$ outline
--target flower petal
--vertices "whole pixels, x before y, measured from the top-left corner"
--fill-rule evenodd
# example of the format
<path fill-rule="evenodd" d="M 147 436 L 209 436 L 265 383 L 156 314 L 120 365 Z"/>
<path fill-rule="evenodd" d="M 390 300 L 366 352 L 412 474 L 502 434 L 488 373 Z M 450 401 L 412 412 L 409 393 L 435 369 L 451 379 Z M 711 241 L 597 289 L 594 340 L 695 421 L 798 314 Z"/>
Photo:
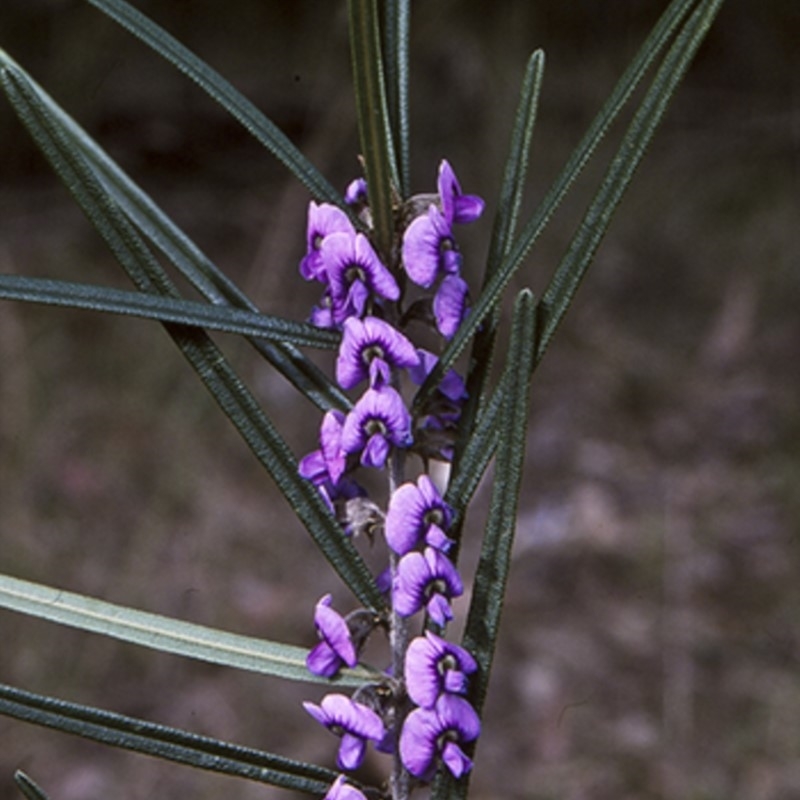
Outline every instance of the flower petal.
<path fill-rule="evenodd" d="M 416 485 L 412 483 L 407 483 L 400 486 L 391 496 L 385 522 L 385 534 L 388 545 L 397 555 L 405 555 L 419 544 L 424 515 L 426 510 L 425 499 Z"/>
<path fill-rule="evenodd" d="M 468 758 L 457 744 L 453 742 L 446 742 L 442 752 L 442 759 L 450 772 L 455 778 L 459 778 L 464 774 L 470 771 L 472 767 L 472 761 Z"/>
<path fill-rule="evenodd" d="M 321 641 L 309 652 L 306 658 L 306 666 L 311 673 L 320 676 L 329 678 L 335 676 L 338 672 L 341 666 L 341 660 L 337 653 L 329 646 L 327 642 Z"/>
<path fill-rule="evenodd" d="M 427 213 L 414 219 L 404 233 L 402 245 L 402 257 L 404 268 L 411 281 L 424 288 L 430 288 L 440 271 L 446 268 L 444 253 L 455 252 L 451 229 L 441 211 L 432 203 Z"/>
<path fill-rule="evenodd" d="M 438 189 L 444 215 L 449 223 L 467 224 L 474 221 L 480 217 L 484 208 L 484 201 L 478 195 L 463 195 L 459 183 L 448 161 L 443 160 L 440 165 L 438 180 Z"/>
<path fill-rule="evenodd" d="M 438 716 L 435 711 L 421 708 L 411 712 L 404 722 L 399 741 L 399 750 L 402 763 L 411 774 L 419 778 L 427 778 L 432 772 L 435 765 L 435 759 L 437 754 L 436 741 L 442 730 Z"/>
<path fill-rule="evenodd" d="M 366 750 L 366 741 L 358 736 L 346 733 L 342 737 L 337 758 L 337 764 L 340 769 L 351 770 L 357 769 L 361 764 L 364 758 Z"/>
<path fill-rule="evenodd" d="M 433 310 L 437 328 L 444 337 L 449 339 L 456 333 L 467 312 L 468 284 L 457 275 L 447 275 L 442 281 L 433 300 Z"/>
<path fill-rule="evenodd" d="M 339 775 L 329 789 L 323 800 L 367 800 L 365 795 L 361 791 L 346 783 L 346 775 Z"/>

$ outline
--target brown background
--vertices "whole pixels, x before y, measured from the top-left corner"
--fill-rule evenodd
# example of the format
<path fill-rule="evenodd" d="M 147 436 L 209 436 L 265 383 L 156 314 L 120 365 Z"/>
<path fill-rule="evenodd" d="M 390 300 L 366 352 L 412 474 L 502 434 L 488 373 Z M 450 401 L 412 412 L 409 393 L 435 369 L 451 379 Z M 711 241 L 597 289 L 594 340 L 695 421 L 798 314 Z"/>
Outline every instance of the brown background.
<path fill-rule="evenodd" d="M 800 272 L 798 268 L 799 13 L 794 2 L 729 0 L 674 103 L 560 334 L 535 379 L 526 476 L 509 598 L 473 781 L 474 798 L 622 800 L 626 798 L 783 800 L 800 796 L 800 597 L 798 593 Z M 312 604 L 327 589 L 345 611 L 350 602 L 276 491 L 160 329 L 152 323 L 3 303 L 0 313 L 0 549 L 3 572 L 145 609 L 268 638 L 312 644 Z M 182 76 L 89 6 L 70 0 L 2 0 L 0 43 L 52 93 L 265 310 L 301 320 L 317 295 L 295 275 L 303 249 L 306 194 L 260 146 Z M 662 2 L 610 2 L 442 2 L 414 4 L 411 83 L 413 189 L 432 191 L 439 158 L 449 157 L 466 189 L 488 198 L 488 217 L 460 237 L 469 275 L 475 280 L 485 249 L 519 80 L 527 54 L 543 46 L 548 58 L 526 207 L 533 208 L 655 20 Z M 163 655 L 1 612 L 0 681 L 331 765 L 336 743 L 307 717 L 299 703 L 319 690 Z M 218 69 L 269 114 L 338 187 L 357 173 L 344 3 L 143 1 L 137 4 Z M 0 798 L 18 797 L 10 776 L 22 767 L 56 800 L 288 797 L 284 792 L 119 752 L 8 720 L 0 720 Z M 0 270 L 127 286 L 120 271 L 2 102 L 0 111 Z M 221 340 L 299 456 L 315 446 L 318 415 L 237 340 Z M 514 284 L 540 291 L 561 255 L 611 151 L 604 147 Z M 472 564 L 489 488 L 483 486 L 471 521 L 465 566 Z M 386 766 L 375 756 L 364 775 L 378 780 Z"/>

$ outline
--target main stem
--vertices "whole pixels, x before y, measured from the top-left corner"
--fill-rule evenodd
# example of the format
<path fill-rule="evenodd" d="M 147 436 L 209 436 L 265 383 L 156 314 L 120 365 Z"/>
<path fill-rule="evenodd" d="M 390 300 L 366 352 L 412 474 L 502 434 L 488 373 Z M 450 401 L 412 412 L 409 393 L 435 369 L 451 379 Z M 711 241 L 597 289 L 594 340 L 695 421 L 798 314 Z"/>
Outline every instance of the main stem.
<path fill-rule="evenodd" d="M 390 643 L 392 658 L 392 673 L 395 679 L 402 688 L 396 706 L 396 714 L 394 722 L 394 760 L 391 781 L 392 800 L 408 800 L 410 793 L 410 777 L 401 760 L 399 750 L 399 736 L 407 711 L 407 703 L 404 686 L 404 672 L 406 653 L 409 641 L 409 627 L 407 618 L 400 616 L 392 604 L 390 623 Z M 389 482 L 390 497 L 404 481 L 405 453 L 402 449 L 394 448 L 390 459 Z M 400 556 L 390 550 L 390 570 L 393 585 L 396 575 Z"/>

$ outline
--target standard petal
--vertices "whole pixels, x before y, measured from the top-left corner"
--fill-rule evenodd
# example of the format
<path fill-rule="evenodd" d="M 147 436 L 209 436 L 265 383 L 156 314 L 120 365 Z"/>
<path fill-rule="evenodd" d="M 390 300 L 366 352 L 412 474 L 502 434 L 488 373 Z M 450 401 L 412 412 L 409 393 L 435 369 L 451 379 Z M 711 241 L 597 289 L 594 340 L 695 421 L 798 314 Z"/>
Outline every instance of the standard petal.
<path fill-rule="evenodd" d="M 409 552 L 400 559 L 393 587 L 393 602 L 396 610 L 402 616 L 410 616 L 420 611 L 424 603 L 424 591 L 431 577 L 430 569 L 423 555 L 418 552 Z"/>
<path fill-rule="evenodd" d="M 438 717 L 434 710 L 423 709 L 415 709 L 408 716 L 404 722 L 399 741 L 399 750 L 402 762 L 408 771 L 416 777 L 423 778 L 430 774 L 435 765 L 436 749 L 436 739 L 442 732 Z"/>
<path fill-rule="evenodd" d="M 384 729 L 380 718 L 373 710 L 362 704 L 354 701 L 345 695 L 336 693 L 326 695 L 321 702 L 321 707 L 328 719 L 328 727 L 334 726 L 342 731 L 364 738 L 368 738 L 377 741 L 383 737 Z"/>
<path fill-rule="evenodd" d="M 444 337 L 449 339 L 455 334 L 464 318 L 467 310 L 466 305 L 468 293 L 468 284 L 457 275 L 447 275 L 442 281 L 433 300 L 433 310 L 437 328 Z"/>
<path fill-rule="evenodd" d="M 392 495 L 389 504 L 385 524 L 385 534 L 388 545 L 397 555 L 404 555 L 416 547 L 420 541 L 423 518 L 426 508 L 425 500 L 417 486 L 412 483 L 407 483 L 400 486 Z"/>
<path fill-rule="evenodd" d="M 469 702 L 460 696 L 448 694 L 442 694 L 438 700 L 435 708 L 444 729 L 456 731 L 461 742 L 471 742 L 480 735 L 481 726 L 479 717 Z"/>
<path fill-rule="evenodd" d="M 438 655 L 435 649 L 425 637 L 416 637 L 410 644 L 407 651 L 405 666 L 405 677 L 407 693 L 413 702 L 423 708 L 433 708 L 441 691 L 441 680 L 438 668 Z"/>
<path fill-rule="evenodd" d="M 350 637 L 350 633 L 346 622 L 343 617 L 330 607 L 330 595 L 326 595 L 318 603 L 315 610 L 314 621 L 320 635 L 347 666 L 354 667 L 357 663 L 357 656 L 355 647 Z"/>
<path fill-rule="evenodd" d="M 402 258 L 405 271 L 413 283 L 424 288 L 430 288 L 443 266 L 443 253 L 454 250 L 455 245 L 451 234 L 451 230 L 444 216 L 435 205 L 431 205 L 427 213 L 414 219 L 404 233 L 402 247 Z"/>

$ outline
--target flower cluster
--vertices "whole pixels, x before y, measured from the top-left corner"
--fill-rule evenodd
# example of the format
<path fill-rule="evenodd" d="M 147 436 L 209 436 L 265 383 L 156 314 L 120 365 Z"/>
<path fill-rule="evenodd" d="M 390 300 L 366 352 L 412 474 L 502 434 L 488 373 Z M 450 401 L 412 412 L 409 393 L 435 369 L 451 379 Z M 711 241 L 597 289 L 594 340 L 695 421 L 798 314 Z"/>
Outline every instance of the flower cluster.
<path fill-rule="evenodd" d="M 475 221 L 484 210 L 481 198 L 463 194 L 451 166 L 444 160 L 439 169 L 437 194 L 414 196 L 397 208 L 398 241 L 393 249 L 397 263 L 384 264 L 368 237 L 370 217 L 366 183 L 360 179 L 348 186 L 345 198 L 353 214 L 328 204 L 309 203 L 306 250 L 299 268 L 304 279 L 322 284 L 322 297 L 311 313 L 312 324 L 341 331 L 342 336 L 335 367 L 335 378 L 341 389 L 361 391 L 348 414 L 332 409 L 324 415 L 319 434 L 319 448 L 301 459 L 299 472 L 316 485 L 342 524 L 346 535 L 382 532 L 391 554 L 390 568 L 377 580 L 391 599 L 391 617 L 362 608 L 345 617 L 333 609 L 330 594 L 318 600 L 313 620 L 320 640 L 307 656 L 307 666 L 312 673 L 332 679 L 342 667 L 355 667 L 368 636 L 378 627 L 409 626 L 417 616 L 427 623 L 394 660 L 383 684 L 362 686 L 351 698 L 339 693 L 326 695 L 319 704 L 304 703 L 307 712 L 341 738 L 337 761 L 340 770 L 355 770 L 362 763 L 369 740 L 382 752 L 393 753 L 408 773 L 421 782 L 429 781 L 440 762 L 457 778 L 472 767 L 462 747 L 479 736 L 480 720 L 467 699 L 469 677 L 478 667 L 471 653 L 439 636 L 453 616 L 451 601 L 463 594 L 463 581 L 448 554 L 454 543 L 450 535 L 453 513 L 426 471 L 394 488 L 384 511 L 371 499 L 356 478 L 359 468 L 385 468 L 396 451 L 417 453 L 426 468 L 430 458 L 450 460 L 454 435 L 466 393 L 463 378 L 450 369 L 424 409 L 413 417 L 403 397 L 404 382 L 419 386 L 436 366 L 437 355 L 415 345 L 408 332 L 416 323 L 427 324 L 445 341 L 454 335 L 468 311 L 468 286 L 461 274 L 462 258 L 453 234 L 454 225 Z M 328 792 L 327 800 L 357 800 L 364 795 L 341 775 Z"/>

